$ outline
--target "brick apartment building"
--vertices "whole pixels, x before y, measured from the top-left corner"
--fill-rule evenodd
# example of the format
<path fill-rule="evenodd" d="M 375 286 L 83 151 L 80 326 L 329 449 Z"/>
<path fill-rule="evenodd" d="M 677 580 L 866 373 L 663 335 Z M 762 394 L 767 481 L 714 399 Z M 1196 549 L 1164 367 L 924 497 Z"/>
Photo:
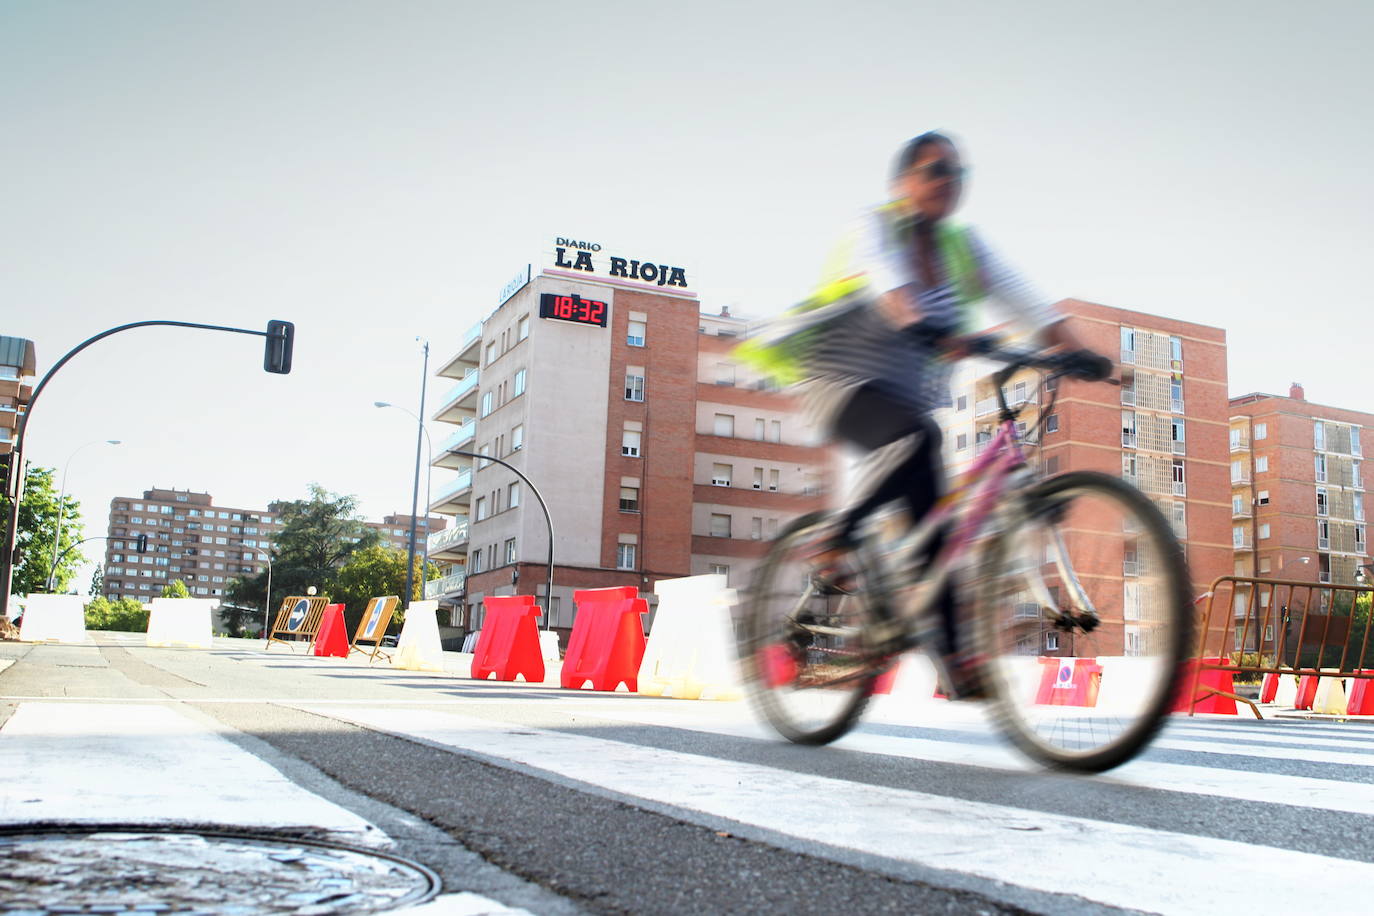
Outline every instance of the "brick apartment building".
<path fill-rule="evenodd" d="M 1076 300 L 1059 302 L 1073 331 L 1086 346 L 1116 361 L 1121 386 L 1064 379 L 1058 382 L 1058 398 L 1052 414 L 1044 418 L 1034 456 L 1046 476 L 1071 470 L 1095 470 L 1122 477 L 1137 486 L 1161 509 L 1185 547 L 1195 595 L 1206 591 L 1215 577 L 1232 572 L 1230 506 L 1225 502 L 1229 466 L 1226 332 L 1218 328 Z M 968 360 L 956 370 L 953 407 L 940 413 L 947 467 L 954 471 L 970 463 L 995 435 L 998 418 L 991 366 Z M 1050 399 L 1037 372 L 1023 371 L 1007 381 L 1007 403 L 1021 407 L 1018 423 L 1024 431 L 1035 429 Z M 1027 618 L 1026 651 L 1051 656 L 1069 651 L 1036 614 Z M 1124 579 L 1123 604 L 1141 600 L 1129 583 L 1137 559 L 1124 554 L 1111 568 L 1078 572 Z"/>
<path fill-rule="evenodd" d="M 1323 583 L 1354 584 L 1360 567 L 1369 563 L 1370 554 L 1366 534 L 1362 460 L 1374 441 L 1369 431 L 1374 414 L 1307 402 L 1302 386 L 1294 383 L 1286 396 L 1255 392 L 1230 399 L 1231 508 L 1235 574 Z M 1274 633 L 1251 633 L 1251 651 L 1261 639 L 1266 647 L 1274 644 Z M 1242 588 L 1235 595 L 1237 613 L 1245 612 L 1250 597 Z M 1261 603 L 1269 597 L 1261 591 Z"/>
<path fill-rule="evenodd" d="M 103 592 L 108 598 L 131 597 L 144 601 L 157 596 L 168 582 L 181 578 L 195 597 L 222 597 L 230 580 L 255 576 L 267 567 L 266 559 L 279 527 L 279 503 L 273 503 L 265 510 L 217 506 L 209 493 L 153 488 L 139 497 L 116 497 L 111 501 L 104 567 Z M 366 526 L 378 531 L 386 545 L 407 549 L 410 515 L 387 515 L 382 522 L 365 522 Z M 417 520 L 417 538 L 446 524 L 442 517 Z M 137 552 L 138 535 L 148 536 L 146 553 Z"/>
<path fill-rule="evenodd" d="M 467 334 L 437 375 L 456 382 L 440 399 L 432 419 L 458 425 L 439 449 L 433 465 L 459 472 L 439 488 L 429 510 L 457 517 L 452 528 L 430 538 L 430 558 L 448 565 L 445 577 L 429 584 L 426 594 L 462 611 L 455 623 L 480 627 L 482 599 L 489 594 L 546 593 L 548 537 L 544 515 L 525 482 L 499 463 L 459 455 L 454 449 L 502 459 L 526 474 L 547 501 L 556 539 L 552 626 L 567 629 L 572 623 L 574 589 L 632 585 L 647 595 L 659 579 L 710 573 L 725 574 L 732 586 L 744 584 L 773 532 L 793 516 L 819 506 L 825 454 L 796 417 L 794 400 L 735 364 L 728 354 L 746 324 L 726 311 L 704 316 L 681 268 L 623 258 L 597 244 L 559 241 L 541 264 L 528 267 L 503 291 L 495 311 Z"/>

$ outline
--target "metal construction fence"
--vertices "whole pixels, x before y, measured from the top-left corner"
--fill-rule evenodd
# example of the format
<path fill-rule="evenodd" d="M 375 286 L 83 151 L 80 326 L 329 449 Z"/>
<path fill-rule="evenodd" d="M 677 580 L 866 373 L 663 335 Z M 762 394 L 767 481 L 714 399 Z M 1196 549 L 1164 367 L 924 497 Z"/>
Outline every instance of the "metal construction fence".
<path fill-rule="evenodd" d="M 1371 639 L 1371 603 L 1374 587 L 1235 575 L 1217 578 L 1208 593 L 1198 632 L 1197 664 L 1188 673 L 1190 701 L 1184 700 L 1190 714 L 1209 696 L 1222 696 L 1248 705 L 1259 716 L 1254 700 L 1217 686 L 1218 680 L 1208 672 L 1221 672 L 1234 678 L 1258 680 L 1265 675 L 1350 679 L 1356 681 L 1374 679 L 1374 643 Z"/>

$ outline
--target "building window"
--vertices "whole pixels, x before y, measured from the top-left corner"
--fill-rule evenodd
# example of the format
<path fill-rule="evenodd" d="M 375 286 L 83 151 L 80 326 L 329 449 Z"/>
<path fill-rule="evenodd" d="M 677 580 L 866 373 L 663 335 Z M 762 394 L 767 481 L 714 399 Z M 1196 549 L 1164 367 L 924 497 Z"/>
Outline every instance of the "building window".
<path fill-rule="evenodd" d="M 484 556 L 484 551 L 480 548 L 470 553 L 470 561 L 469 565 L 471 573 L 479 573 L 483 571 L 484 566 L 483 562 Z"/>
<path fill-rule="evenodd" d="M 625 400 L 630 401 L 641 402 L 645 400 L 644 392 L 645 384 L 645 377 L 641 374 L 627 373 L 625 383 Z"/>
<path fill-rule="evenodd" d="M 488 508 L 487 497 L 477 497 L 475 508 L 475 515 L 476 521 L 480 521 L 485 520 L 488 516 Z"/>
<path fill-rule="evenodd" d="M 1181 362 L 1182 360 L 1182 352 L 1181 339 L 1177 337 L 1170 337 L 1170 344 L 1171 360 Z"/>
<path fill-rule="evenodd" d="M 516 562 L 516 541 L 513 537 L 504 541 L 504 562 L 508 565 Z"/>
<path fill-rule="evenodd" d="M 956 451 L 962 451 L 968 448 L 968 437 L 966 433 L 959 433 L 956 438 Z"/>
<path fill-rule="evenodd" d="M 1315 478 L 1317 483 L 1323 483 L 1327 481 L 1327 467 L 1326 456 L 1323 454 L 1317 454 L 1314 461 L 1315 467 Z"/>
<path fill-rule="evenodd" d="M 515 373 L 513 381 L 513 396 L 517 396 L 521 395 L 526 391 L 527 369 L 520 369 Z"/>
<path fill-rule="evenodd" d="M 1045 469 L 1047 475 L 1053 475 L 1059 472 L 1060 461 L 1059 456 L 1051 456 L 1046 460 Z"/>
<path fill-rule="evenodd" d="M 1322 517 L 1329 515 L 1329 502 L 1327 488 L 1317 487 L 1316 492 L 1317 516 Z"/>
<path fill-rule="evenodd" d="M 710 536 L 727 538 L 731 537 L 731 516 L 727 514 L 716 514 L 712 513 L 710 517 Z"/>
<path fill-rule="evenodd" d="M 762 517 L 752 517 L 750 533 L 751 539 L 756 540 L 761 540 L 763 536 L 763 521 Z"/>
<path fill-rule="evenodd" d="M 1134 411 L 1122 411 L 1122 446 L 1128 448 L 1136 448 L 1136 416 Z"/>
<path fill-rule="evenodd" d="M 1269 491 L 1265 490 L 1258 490 L 1256 502 L 1259 506 L 1269 505 L 1270 499 Z"/>
<path fill-rule="evenodd" d="M 1260 456 L 1255 459 L 1255 469 L 1257 473 L 1267 472 L 1269 469 L 1267 456 Z"/>
<path fill-rule="evenodd" d="M 1316 421 L 1313 428 L 1314 442 L 1314 449 L 1324 451 L 1326 448 L 1325 424 L 1320 421 Z"/>
<path fill-rule="evenodd" d="M 1244 541 L 1244 536 L 1245 532 L 1243 527 L 1233 527 L 1233 548 L 1241 548 L 1245 546 Z"/>
<path fill-rule="evenodd" d="M 625 487 L 621 486 L 619 496 L 619 507 L 620 511 L 631 512 L 639 512 L 639 489 L 635 487 Z"/>
<path fill-rule="evenodd" d="M 1267 423 L 1256 423 L 1254 426 L 1254 439 L 1258 440 L 1267 438 Z"/>
<path fill-rule="evenodd" d="M 511 434 L 511 452 L 522 450 L 523 446 L 523 424 L 513 427 Z"/>
<path fill-rule="evenodd" d="M 1057 651 L 1059 647 L 1058 633 L 1054 631 L 1048 631 L 1045 637 L 1045 647 L 1047 651 Z"/>
<path fill-rule="evenodd" d="M 627 336 L 626 341 L 628 346 L 641 347 L 645 346 L 646 332 L 646 322 L 632 320 L 627 323 Z"/>
<path fill-rule="evenodd" d="M 520 485 L 517 481 L 508 485 L 507 492 L 507 508 L 517 508 L 520 504 Z"/>
<path fill-rule="evenodd" d="M 717 575 L 726 577 L 728 586 L 729 566 L 727 565 L 714 563 L 709 565 L 709 575 Z"/>
<path fill-rule="evenodd" d="M 714 414 L 713 435 L 723 437 L 734 437 L 734 423 L 735 419 L 733 415 L 725 414 Z"/>
<path fill-rule="evenodd" d="M 529 316 L 527 315 L 519 319 L 517 327 L 517 339 L 522 341 L 528 338 L 529 334 L 530 323 Z"/>
<path fill-rule="evenodd" d="M 1232 505 L 1233 515 L 1239 516 L 1244 513 L 1245 507 L 1245 501 L 1243 497 L 1236 494 L 1233 498 Z"/>
<path fill-rule="evenodd" d="M 1170 418 L 1171 439 L 1174 453 L 1179 454 L 1183 454 L 1186 438 L 1184 420 L 1180 418 Z"/>
<path fill-rule="evenodd" d="M 727 487 L 731 487 L 732 473 L 732 465 L 721 463 L 713 463 L 712 470 L 712 485 Z"/>
<path fill-rule="evenodd" d="M 1259 572 L 1263 574 L 1271 572 L 1271 562 L 1269 558 L 1261 558 L 1259 562 Z"/>
<path fill-rule="evenodd" d="M 489 366 L 494 362 L 497 357 L 497 343 L 494 341 L 488 343 L 486 350 L 486 365 Z"/>
<path fill-rule="evenodd" d="M 754 467 L 753 472 L 753 479 L 752 488 L 756 490 L 761 490 L 763 487 L 763 481 L 764 469 L 761 467 Z"/>
<path fill-rule="evenodd" d="M 1268 539 L 1271 534 L 1271 528 L 1270 524 L 1266 523 L 1259 526 L 1259 539 Z"/>
<path fill-rule="evenodd" d="M 621 543 L 617 545 L 617 556 L 616 565 L 618 569 L 627 570 L 631 570 L 636 568 L 636 544 Z"/>
<path fill-rule="evenodd" d="M 1357 521 L 1364 521 L 1363 502 L 1363 493 L 1352 493 L 1352 500 L 1353 518 Z"/>
<path fill-rule="evenodd" d="M 778 492 L 780 484 L 780 470 L 776 469 L 771 469 L 769 472 L 769 484 L 768 489 L 772 492 Z"/>
<path fill-rule="evenodd" d="M 717 364 L 716 371 L 715 384 L 722 386 L 728 386 L 733 387 L 736 383 L 736 366 L 732 363 L 723 362 Z"/>
<path fill-rule="evenodd" d="M 641 432 L 629 430 L 624 430 L 622 434 L 622 448 L 621 452 L 622 456 L 633 457 L 639 457 L 641 453 Z"/>
<path fill-rule="evenodd" d="M 754 428 L 754 438 L 759 441 L 764 441 L 765 437 L 765 420 L 762 418 L 756 418 Z"/>
<path fill-rule="evenodd" d="M 493 392 L 488 391 L 482 395 L 480 403 L 480 417 L 486 417 L 493 411 Z"/>
<path fill-rule="evenodd" d="M 1059 418 L 1057 414 L 1050 414 L 1046 419 L 1046 424 L 1045 428 L 1047 433 L 1053 433 L 1059 431 Z"/>
<path fill-rule="evenodd" d="M 961 395 L 957 397 L 956 408 L 957 411 L 963 411 L 967 410 L 968 404 L 968 399 L 967 395 Z"/>
<path fill-rule="evenodd" d="M 1173 495 L 1180 496 L 1186 496 L 1185 472 L 1184 461 L 1181 459 L 1174 459 L 1172 467 L 1172 489 Z"/>

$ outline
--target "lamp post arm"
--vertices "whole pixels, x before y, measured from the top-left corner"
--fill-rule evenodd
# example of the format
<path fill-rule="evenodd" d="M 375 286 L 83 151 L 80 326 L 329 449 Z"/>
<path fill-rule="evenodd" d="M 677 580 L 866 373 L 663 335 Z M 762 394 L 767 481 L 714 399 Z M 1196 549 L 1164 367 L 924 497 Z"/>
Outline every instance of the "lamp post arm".
<path fill-rule="evenodd" d="M 528 486 L 538 502 L 545 517 L 548 535 L 546 630 L 551 628 L 553 608 L 552 601 L 554 558 L 554 531 L 550 514 L 545 501 L 538 489 L 521 471 L 502 459 L 457 449 L 447 449 L 449 453 L 472 458 L 494 462 L 512 471 Z"/>

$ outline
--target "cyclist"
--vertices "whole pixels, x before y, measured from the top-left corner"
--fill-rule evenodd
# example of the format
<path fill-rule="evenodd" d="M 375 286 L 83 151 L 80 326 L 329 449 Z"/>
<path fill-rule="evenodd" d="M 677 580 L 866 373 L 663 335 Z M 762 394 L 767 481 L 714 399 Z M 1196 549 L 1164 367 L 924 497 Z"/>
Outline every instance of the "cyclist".
<path fill-rule="evenodd" d="M 815 422 L 838 439 L 863 451 L 857 483 L 839 514 L 836 529 L 813 558 L 820 587 L 841 592 L 855 585 L 843 562 L 863 521 L 881 504 L 903 502 L 913 528 L 927 514 L 942 492 L 941 431 L 930 414 L 949 403 L 949 356 L 965 355 L 960 342 L 978 323 L 972 310 L 987 296 L 996 299 L 1045 346 L 1074 350 L 1082 376 L 1106 378 L 1112 370 L 1112 361 L 1085 350 L 1050 303 L 993 254 L 975 233 L 948 221 L 959 203 L 966 173 L 956 144 L 943 133 L 926 132 L 909 141 L 898 155 L 891 181 L 892 201 L 865 214 L 856 222 L 826 269 L 821 287 L 796 322 L 810 334 L 804 361 L 804 398 Z M 951 695 L 979 696 L 973 659 L 963 656 L 957 638 L 957 609 L 951 585 L 936 599 L 943 626 L 941 651 L 953 682 Z M 924 559 L 934 556 L 940 546 L 938 536 Z"/>

